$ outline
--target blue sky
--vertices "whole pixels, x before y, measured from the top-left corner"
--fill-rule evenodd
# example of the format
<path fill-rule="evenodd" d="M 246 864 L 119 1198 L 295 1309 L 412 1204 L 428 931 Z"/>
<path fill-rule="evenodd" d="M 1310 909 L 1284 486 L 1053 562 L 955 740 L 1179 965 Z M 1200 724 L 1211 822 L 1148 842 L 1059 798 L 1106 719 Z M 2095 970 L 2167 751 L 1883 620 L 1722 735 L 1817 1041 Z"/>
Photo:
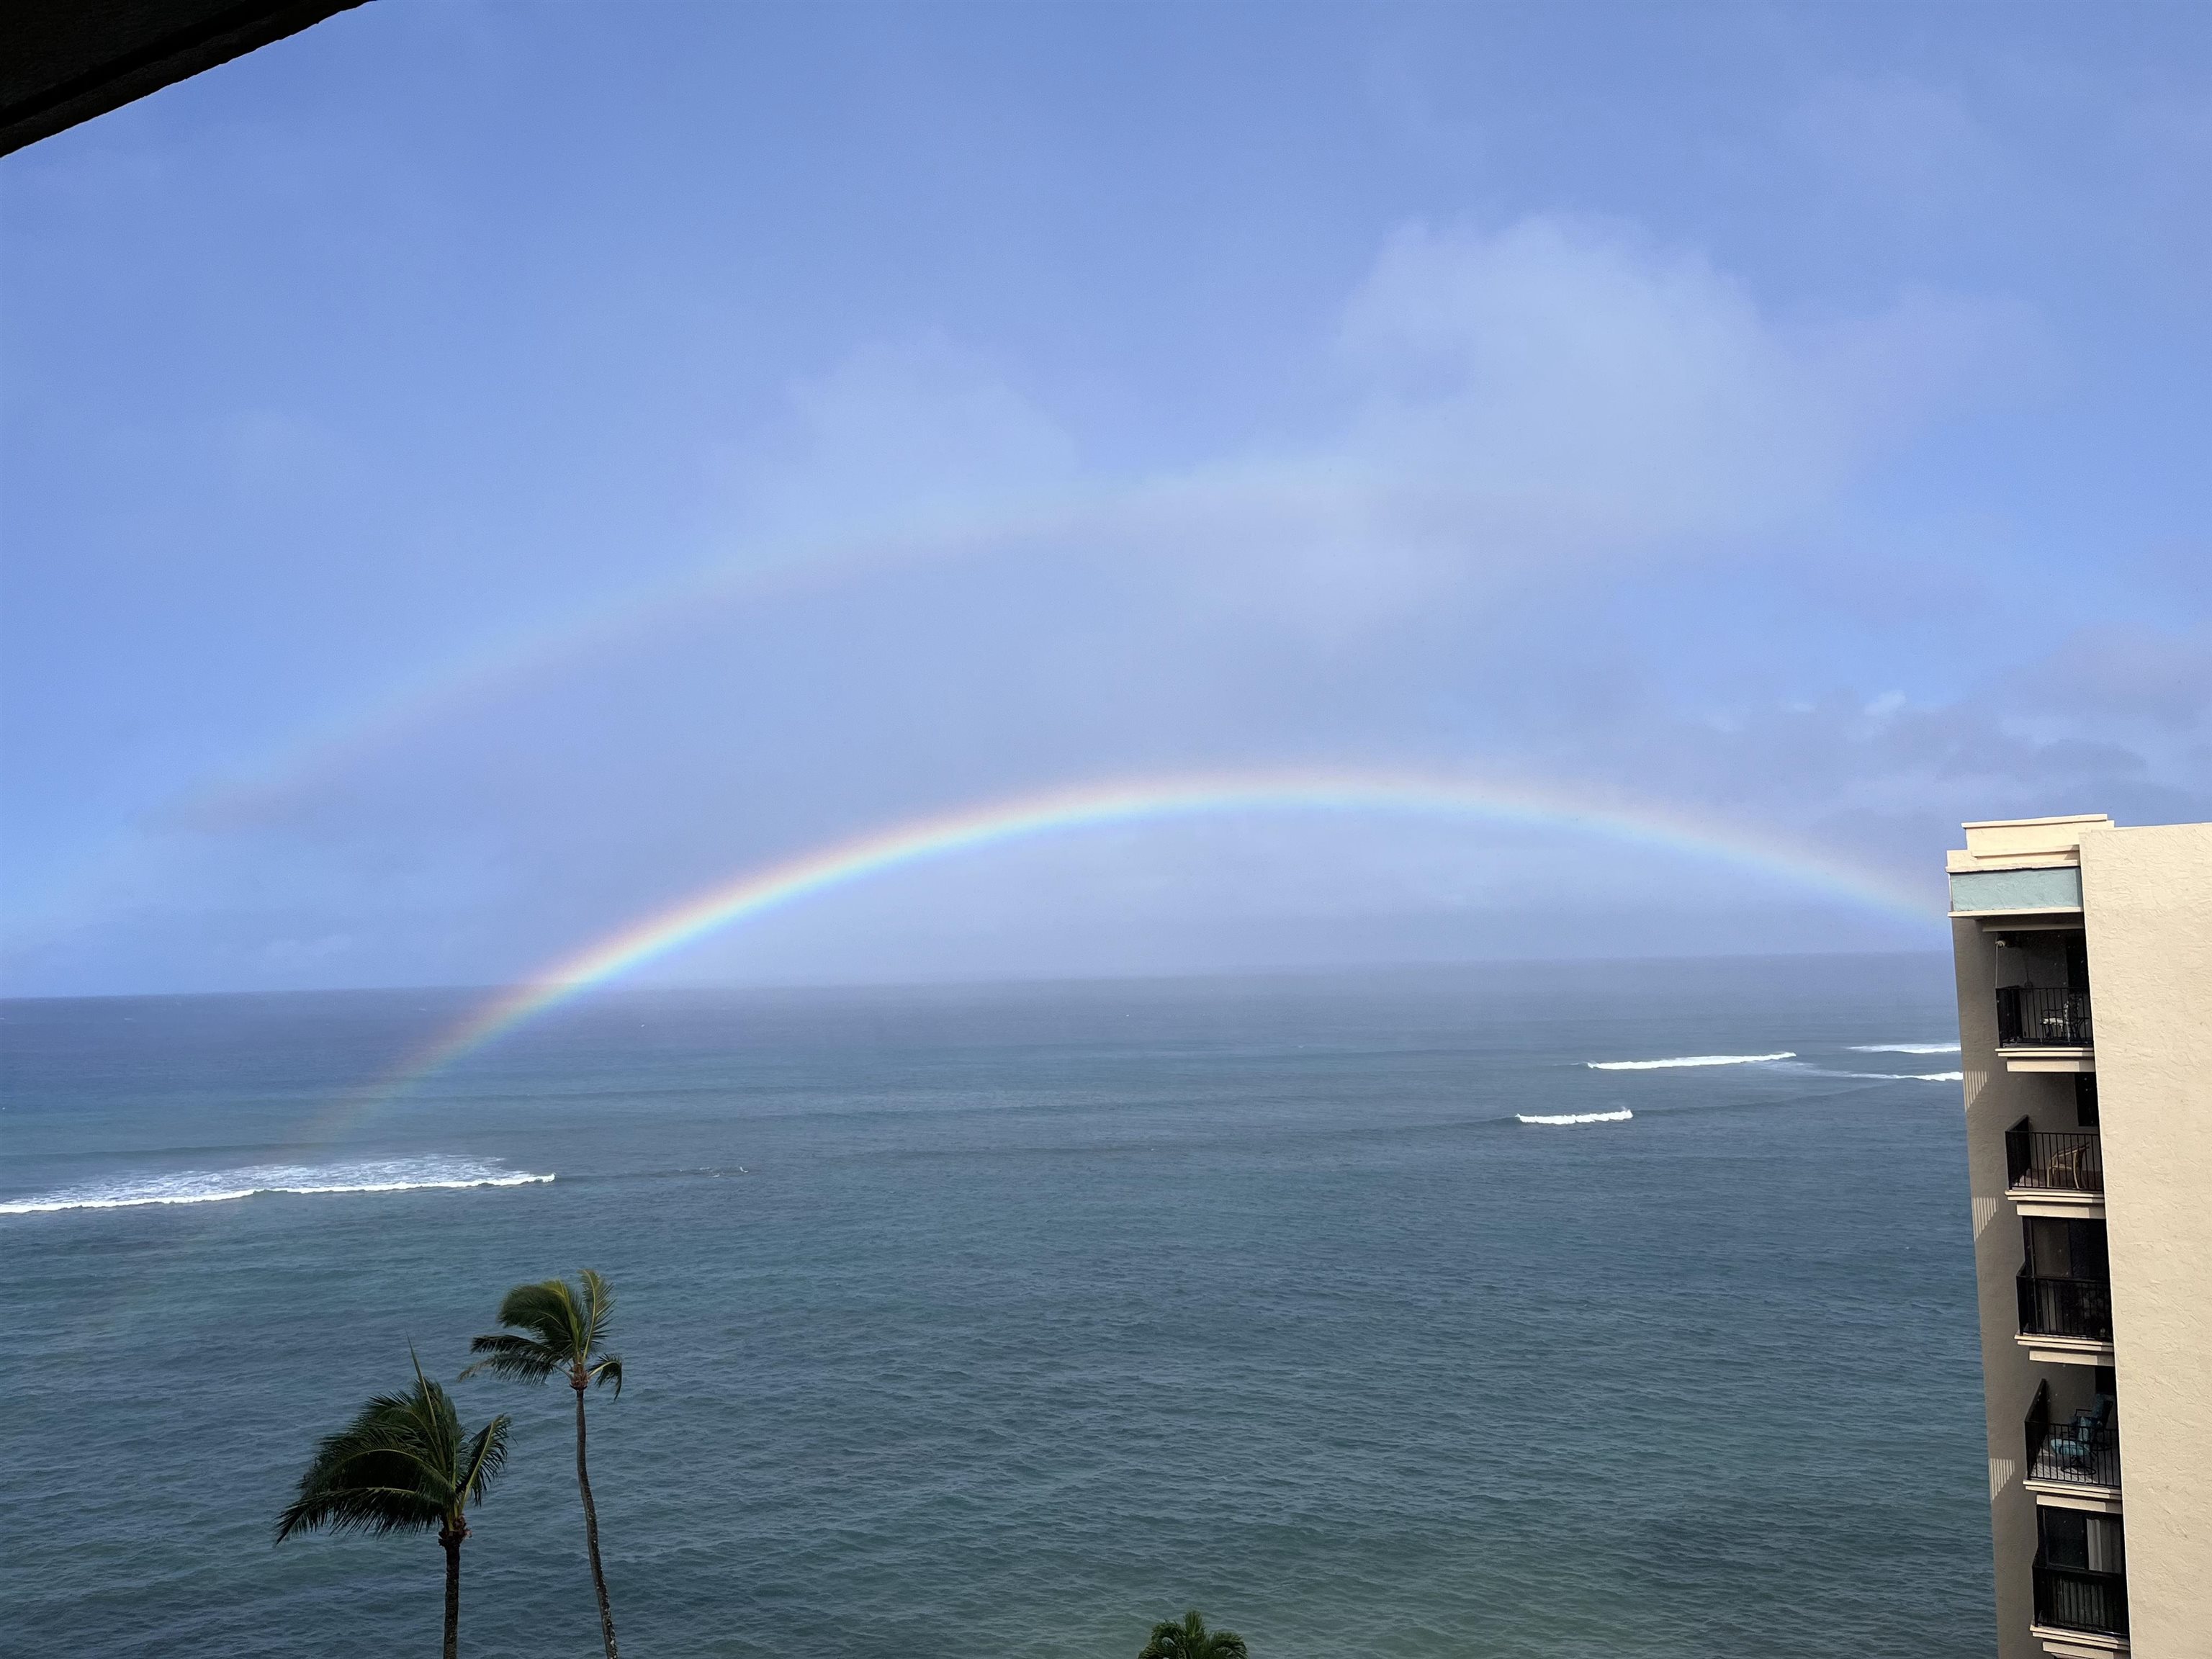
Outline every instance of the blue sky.
<path fill-rule="evenodd" d="M 1678 813 L 1927 888 L 1960 818 L 2094 810 L 2138 823 L 2211 817 L 2212 12 L 2200 6 L 843 6 L 406 4 L 384 0 L 0 162 L 0 898 L 9 994 L 503 981 L 757 860 L 996 793 L 1133 773 L 1332 764 L 1505 776 Z M 860 885 L 665 964 L 668 978 L 868 979 L 1443 958 L 1934 945 L 1939 933 L 1728 864 L 1574 837 L 1416 823 L 1228 819 L 1072 837 Z"/>

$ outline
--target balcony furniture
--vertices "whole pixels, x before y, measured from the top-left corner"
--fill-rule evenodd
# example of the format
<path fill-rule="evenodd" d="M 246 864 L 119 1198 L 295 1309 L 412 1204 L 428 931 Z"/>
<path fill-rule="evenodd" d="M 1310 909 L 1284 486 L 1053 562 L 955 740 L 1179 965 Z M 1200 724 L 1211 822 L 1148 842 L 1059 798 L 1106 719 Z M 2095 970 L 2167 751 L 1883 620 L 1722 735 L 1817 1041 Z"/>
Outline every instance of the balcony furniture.
<path fill-rule="evenodd" d="M 2025 1423 L 2027 1480 L 2033 1482 L 2117 1491 L 2120 1486 L 2120 1468 L 2115 1404 L 2111 1395 L 2097 1395 L 2094 1405 L 2062 1422 L 2051 1421 L 2048 1383 L 2040 1385 Z"/>
<path fill-rule="evenodd" d="M 2005 1133 L 2008 1187 L 2014 1191 L 2032 1190 L 2101 1194 L 2104 1189 L 2100 1135 L 2093 1131 L 2042 1132 L 2031 1129 L 2026 1119 Z"/>
<path fill-rule="evenodd" d="M 1998 1048 L 2061 1048 L 2088 1049 L 2094 1046 L 2089 992 L 2083 990 L 2028 987 L 2005 987 L 1997 988 Z"/>

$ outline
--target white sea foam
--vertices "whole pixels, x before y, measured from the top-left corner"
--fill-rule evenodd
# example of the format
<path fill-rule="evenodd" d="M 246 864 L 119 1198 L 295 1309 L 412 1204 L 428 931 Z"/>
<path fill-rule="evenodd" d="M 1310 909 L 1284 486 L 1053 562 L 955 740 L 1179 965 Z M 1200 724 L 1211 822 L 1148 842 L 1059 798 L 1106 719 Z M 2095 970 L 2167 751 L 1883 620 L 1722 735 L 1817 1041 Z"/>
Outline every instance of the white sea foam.
<path fill-rule="evenodd" d="M 1963 1073 L 1956 1071 L 1921 1073 L 1879 1073 L 1837 1070 L 1804 1065 L 1780 1068 L 1800 1075 L 1861 1080 L 1955 1082 L 1963 1081 Z"/>
<path fill-rule="evenodd" d="M 56 1191 L 29 1199 L 0 1202 L 0 1215 L 47 1213 L 64 1211 L 223 1202 L 266 1194 L 315 1194 L 523 1186 L 552 1182 L 554 1175 L 513 1170 L 495 1164 L 447 1157 L 321 1165 L 270 1165 L 134 1178 Z"/>
<path fill-rule="evenodd" d="M 1960 1043 L 1953 1042 L 1931 1043 L 1903 1043 L 1866 1045 L 1852 1045 L 1851 1052 L 1889 1053 L 1920 1054 L 1960 1053 Z"/>
<path fill-rule="evenodd" d="M 1516 1115 L 1517 1121 L 1524 1124 L 1560 1126 L 1571 1126 L 1631 1121 L 1633 1115 L 1627 1108 L 1612 1111 L 1597 1113 L 1559 1115 Z"/>
<path fill-rule="evenodd" d="M 1589 1068 L 1607 1071 L 1632 1071 L 1741 1065 L 1786 1060 L 1795 1058 L 1793 1050 L 1777 1053 L 1747 1055 L 1702 1055 L 1640 1060 L 1596 1061 L 1584 1062 Z"/>

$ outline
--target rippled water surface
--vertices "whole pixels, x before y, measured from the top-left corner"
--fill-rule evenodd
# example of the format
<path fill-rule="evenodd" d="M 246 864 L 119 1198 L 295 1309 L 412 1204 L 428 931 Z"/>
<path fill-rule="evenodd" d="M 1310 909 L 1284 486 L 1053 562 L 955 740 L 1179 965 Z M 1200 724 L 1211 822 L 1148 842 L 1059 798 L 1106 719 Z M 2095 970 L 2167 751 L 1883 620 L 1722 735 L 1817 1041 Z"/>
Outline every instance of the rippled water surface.
<path fill-rule="evenodd" d="M 270 1540 L 270 1526 L 315 1437 L 406 1376 L 408 1344 L 448 1377 L 510 1284 L 590 1263 L 617 1282 L 628 1389 L 592 1403 L 595 1476 L 619 1631 L 630 1656 L 804 1654 L 871 1659 L 1007 1654 L 1128 1659 L 1150 1621 L 1194 1605 L 1247 1636 L 1257 1657 L 1984 1656 L 1993 1650 L 1971 1251 L 1947 970 L 1931 959 L 1807 958 L 1020 988 L 611 996 L 524 1032 L 395 1101 L 362 1091 L 469 1006 L 433 994 L 7 1003 L 0 1122 L 0 1293 L 15 1369 L 5 1422 L 4 1583 L 9 1651 L 225 1656 L 435 1652 L 441 1563 L 428 1538 Z M 465 1417 L 514 1413 L 514 1462 L 466 1549 L 463 1651 L 519 1656 L 596 1650 L 563 1395 L 476 1381 L 455 1389 Z"/>

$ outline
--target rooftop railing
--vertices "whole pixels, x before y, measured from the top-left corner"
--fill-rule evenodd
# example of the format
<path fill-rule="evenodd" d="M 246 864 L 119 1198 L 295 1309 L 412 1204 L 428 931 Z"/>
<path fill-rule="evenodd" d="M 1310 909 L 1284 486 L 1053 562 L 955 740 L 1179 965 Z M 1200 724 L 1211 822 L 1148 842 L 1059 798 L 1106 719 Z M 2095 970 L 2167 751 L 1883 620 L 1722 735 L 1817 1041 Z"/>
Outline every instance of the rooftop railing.
<path fill-rule="evenodd" d="M 2033 1190 L 2101 1193 L 2104 1189 L 2100 1137 L 2094 1132 L 2044 1132 L 2033 1130 L 2022 1125 L 2006 1131 L 2005 1140 L 2009 1187 L 2014 1190 Z"/>
<path fill-rule="evenodd" d="M 2112 1340 L 2110 1281 L 2104 1279 L 2034 1277 L 2024 1266 L 2016 1279 L 2021 1334 L 2109 1342 Z"/>
<path fill-rule="evenodd" d="M 2087 1048 L 2093 1046 L 2090 997 L 2087 990 L 2007 986 L 1996 990 L 1999 1047 L 2060 1047 Z"/>

